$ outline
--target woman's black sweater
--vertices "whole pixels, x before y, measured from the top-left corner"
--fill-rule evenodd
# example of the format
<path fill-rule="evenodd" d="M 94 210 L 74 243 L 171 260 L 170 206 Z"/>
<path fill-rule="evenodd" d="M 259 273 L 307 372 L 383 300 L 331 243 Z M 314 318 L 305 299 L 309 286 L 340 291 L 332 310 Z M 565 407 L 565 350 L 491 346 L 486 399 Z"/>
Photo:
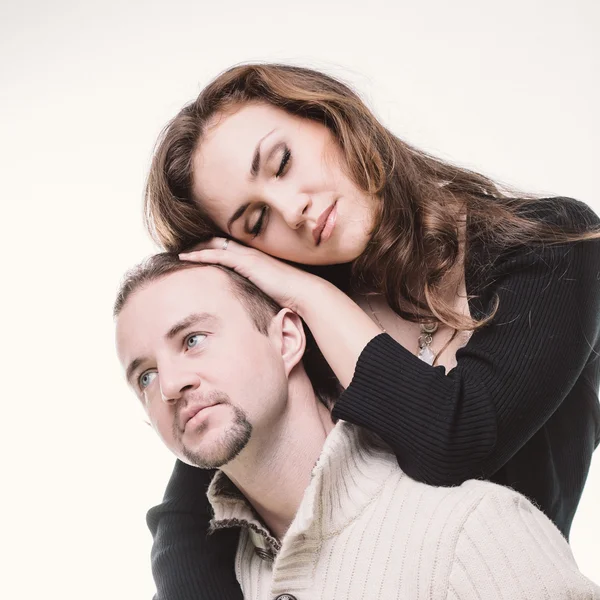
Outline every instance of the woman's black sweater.
<path fill-rule="evenodd" d="M 354 378 L 332 409 L 334 418 L 349 421 L 377 433 L 394 450 L 400 466 L 411 478 L 434 485 L 455 485 L 471 478 L 482 478 L 511 487 L 533 500 L 553 521 L 567 538 L 589 469 L 592 453 L 600 440 L 600 410 L 598 400 L 600 368 L 600 241 L 524 247 L 496 255 L 474 237 L 469 237 L 469 256 L 466 266 L 466 283 L 472 317 L 479 318 L 487 314 L 497 297 L 498 311 L 490 324 L 475 332 L 466 346 L 457 352 L 457 366 L 446 375 L 444 368 L 426 365 L 385 333 L 377 336 L 365 347 L 357 363 Z M 146 521 L 154 537 L 152 567 L 157 587 L 156 600 L 242 600 L 242 595 L 233 570 L 238 530 L 227 529 L 206 535 L 211 512 L 205 492 L 213 473 L 190 467 L 177 461 L 162 504 L 149 510 Z M 541 202 L 535 217 L 562 225 L 598 226 L 598 217 L 586 206 L 570 199 L 554 199 Z"/>

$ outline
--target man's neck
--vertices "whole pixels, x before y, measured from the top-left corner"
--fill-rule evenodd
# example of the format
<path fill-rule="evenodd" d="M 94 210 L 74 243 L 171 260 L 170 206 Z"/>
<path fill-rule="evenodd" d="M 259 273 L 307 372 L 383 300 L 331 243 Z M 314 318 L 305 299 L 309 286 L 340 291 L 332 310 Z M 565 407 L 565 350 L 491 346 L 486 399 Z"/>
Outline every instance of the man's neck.
<path fill-rule="evenodd" d="M 294 518 L 310 480 L 312 470 L 320 455 L 326 438 L 333 427 L 330 413 L 326 407 L 316 399 L 312 387 L 308 389 L 298 389 L 294 398 L 290 389 L 290 400 L 287 411 L 268 434 L 268 439 L 259 439 L 248 445 L 236 459 L 221 469 L 243 494 L 260 516 L 273 535 L 281 540 Z"/>

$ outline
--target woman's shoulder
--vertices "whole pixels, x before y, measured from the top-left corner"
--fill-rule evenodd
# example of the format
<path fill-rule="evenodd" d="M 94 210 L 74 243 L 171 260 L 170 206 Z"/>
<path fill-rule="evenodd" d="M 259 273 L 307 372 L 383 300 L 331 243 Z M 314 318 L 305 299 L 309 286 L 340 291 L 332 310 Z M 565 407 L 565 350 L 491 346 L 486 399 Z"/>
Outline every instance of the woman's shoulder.
<path fill-rule="evenodd" d="M 467 260 L 465 272 L 468 290 L 477 296 L 484 288 L 489 289 L 492 282 L 497 281 L 508 273 L 513 273 L 541 265 L 545 266 L 544 271 L 548 273 L 560 272 L 567 276 L 579 277 L 583 272 L 593 270 L 596 274 L 600 268 L 600 242 L 589 240 L 581 242 L 549 243 L 538 243 L 533 240 L 529 243 L 520 243 L 505 247 L 482 243 L 472 244 Z M 588 232 L 600 232 L 600 217 L 585 203 L 570 197 L 548 197 L 531 199 L 522 204 L 517 210 L 522 216 L 575 236 Z"/>
<path fill-rule="evenodd" d="M 519 210 L 524 216 L 569 232 L 578 233 L 597 228 L 600 224 L 600 218 L 588 204 L 574 198 L 558 196 L 554 197 L 536 198 L 523 205 Z"/>

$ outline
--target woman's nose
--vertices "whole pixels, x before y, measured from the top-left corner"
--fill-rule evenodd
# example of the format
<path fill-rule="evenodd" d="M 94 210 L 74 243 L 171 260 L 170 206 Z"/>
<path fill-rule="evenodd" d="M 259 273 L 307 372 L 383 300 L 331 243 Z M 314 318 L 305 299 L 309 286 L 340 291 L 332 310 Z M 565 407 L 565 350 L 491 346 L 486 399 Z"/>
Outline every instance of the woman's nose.
<path fill-rule="evenodd" d="M 282 198 L 280 211 L 284 219 L 290 228 L 297 229 L 305 223 L 309 209 L 311 205 L 311 199 L 308 194 L 298 193 L 286 200 Z"/>

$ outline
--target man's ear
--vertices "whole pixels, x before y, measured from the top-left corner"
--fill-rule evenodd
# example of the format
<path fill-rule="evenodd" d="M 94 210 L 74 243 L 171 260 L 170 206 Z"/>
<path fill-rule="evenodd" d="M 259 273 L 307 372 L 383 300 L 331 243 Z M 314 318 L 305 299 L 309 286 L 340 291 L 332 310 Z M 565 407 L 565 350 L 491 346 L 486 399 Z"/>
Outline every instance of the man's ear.
<path fill-rule="evenodd" d="M 293 368 L 301 362 L 303 357 L 306 345 L 306 339 L 302 320 L 295 312 L 283 307 L 273 319 L 271 323 L 271 335 L 275 336 L 278 343 L 277 347 L 280 348 L 281 354 L 285 367 L 286 375 L 289 375 Z"/>

